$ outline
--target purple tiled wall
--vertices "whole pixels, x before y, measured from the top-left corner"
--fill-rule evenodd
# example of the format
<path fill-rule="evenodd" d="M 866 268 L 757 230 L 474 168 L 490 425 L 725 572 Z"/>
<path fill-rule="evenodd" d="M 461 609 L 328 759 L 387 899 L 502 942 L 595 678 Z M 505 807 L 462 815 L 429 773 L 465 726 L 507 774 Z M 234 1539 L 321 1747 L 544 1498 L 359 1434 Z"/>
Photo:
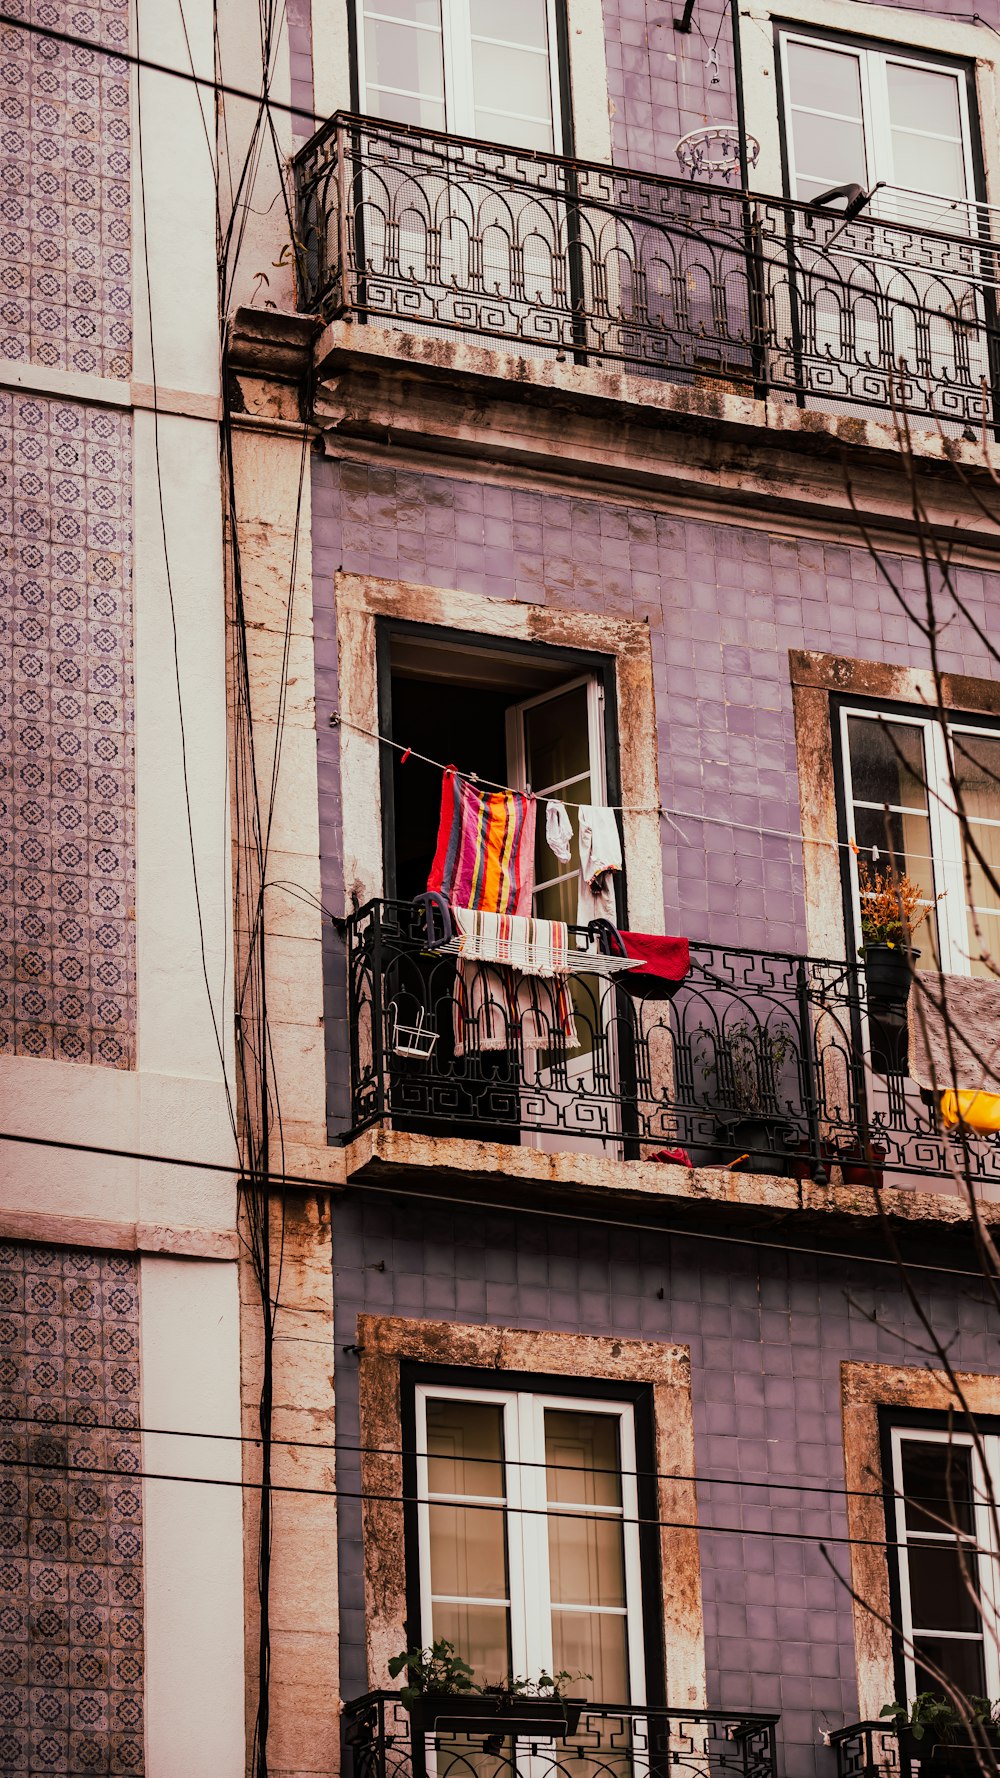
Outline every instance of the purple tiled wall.
<path fill-rule="evenodd" d="M 129 49 L 129 0 L 92 0 L 84 9 L 59 0 L 40 6 L 32 0 L 11 0 L 5 10 L 38 26 L 36 31 L 9 26 L 0 29 L 0 357 L 113 378 L 128 378 L 131 366 L 131 228 L 129 72 L 126 62 L 77 45 L 62 44 L 44 32 L 54 30 Z"/>
<path fill-rule="evenodd" d="M 334 1229 L 343 1693 L 346 1698 L 366 1691 L 359 1491 L 356 1318 L 359 1312 L 681 1342 L 691 1346 L 696 1462 L 702 1569 L 709 1704 L 730 1710 L 781 1710 L 782 1768 L 789 1778 L 834 1778 L 834 1756 L 819 1745 L 820 1730 L 855 1720 L 857 1707 L 851 1599 L 833 1569 L 849 1574 L 845 1510 L 840 1368 L 842 1360 L 921 1365 L 907 1339 L 921 1340 L 921 1330 L 890 1266 L 858 1263 L 851 1269 L 826 1258 L 763 1250 L 562 1222 L 556 1217 L 522 1217 L 373 1202 L 362 1197 L 337 1204 Z M 996 1318 L 981 1292 L 957 1293 L 953 1279 L 921 1273 L 921 1299 L 938 1326 L 955 1332 L 950 1358 L 959 1370 L 996 1370 Z"/>
<path fill-rule="evenodd" d="M 36 1774 L 136 1778 L 143 1770 L 143 1567 L 139 1356 L 139 1279 L 135 1256 L 0 1243 L 0 1466 L 3 1470 L 0 1563 L 0 1770 L 10 1778 L 32 1778 Z"/>
<path fill-rule="evenodd" d="M 128 1068 L 133 1064 L 135 1027 L 132 610 L 132 416 L 77 403 L 0 393 L 0 499 L 8 517 L 0 541 L 0 952 L 0 1052 Z"/>
<path fill-rule="evenodd" d="M 660 794 L 678 824 L 662 823 L 664 888 L 668 927 L 707 942 L 798 952 L 806 947 L 800 843 L 788 837 L 801 827 L 788 650 L 804 648 L 912 667 L 928 665 L 920 630 L 882 580 L 866 548 L 782 537 L 761 529 L 669 517 L 649 510 L 398 470 L 318 460 L 313 489 L 317 696 L 324 900 L 339 912 L 345 898 L 340 866 L 338 745 L 327 718 L 338 706 L 332 584 L 337 569 L 572 610 L 632 618 L 650 624 L 659 747 Z M 956 574 L 966 616 L 939 602 L 948 645 L 940 660 L 945 671 L 990 678 L 995 666 L 975 630 L 987 638 L 1000 633 L 1000 575 L 969 569 Z M 331 1114 L 343 1113 L 344 1080 L 342 958 L 331 939 L 328 961 Z M 886 558 L 905 598 L 921 599 L 922 573 L 917 560 Z"/>
<path fill-rule="evenodd" d="M 684 176 L 675 151 L 679 138 L 706 123 L 727 123 L 734 120 L 730 10 L 726 0 L 696 0 L 690 34 L 677 33 L 672 20 L 683 13 L 683 0 L 604 0 L 605 40 L 614 160 L 638 171 L 677 178 Z"/>

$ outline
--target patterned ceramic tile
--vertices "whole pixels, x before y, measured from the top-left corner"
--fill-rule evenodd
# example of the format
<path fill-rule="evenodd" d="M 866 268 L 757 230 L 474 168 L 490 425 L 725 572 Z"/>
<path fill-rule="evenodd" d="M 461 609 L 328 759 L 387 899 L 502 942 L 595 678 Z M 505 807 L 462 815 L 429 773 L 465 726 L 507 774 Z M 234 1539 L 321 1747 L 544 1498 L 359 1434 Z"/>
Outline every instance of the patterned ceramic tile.
<path fill-rule="evenodd" d="M 128 69 L 123 61 L 84 48 L 59 43 L 46 35 L 9 26 L 0 30 L 0 357 L 116 378 L 128 378 L 131 365 L 130 117 Z M 84 7 L 63 0 L 8 0 L 5 9 L 40 27 L 128 47 L 128 0 L 92 0 Z"/>
<path fill-rule="evenodd" d="M 131 1067 L 134 1042 L 133 692 L 131 646 L 131 418 L 105 409 L 0 393 L 0 877 L 0 1052 Z"/>
<path fill-rule="evenodd" d="M 136 1775 L 143 1770 L 143 1594 L 139 1408 L 138 1267 L 132 1257 L 0 1243 L 0 1769 L 11 1778 L 46 1773 Z"/>

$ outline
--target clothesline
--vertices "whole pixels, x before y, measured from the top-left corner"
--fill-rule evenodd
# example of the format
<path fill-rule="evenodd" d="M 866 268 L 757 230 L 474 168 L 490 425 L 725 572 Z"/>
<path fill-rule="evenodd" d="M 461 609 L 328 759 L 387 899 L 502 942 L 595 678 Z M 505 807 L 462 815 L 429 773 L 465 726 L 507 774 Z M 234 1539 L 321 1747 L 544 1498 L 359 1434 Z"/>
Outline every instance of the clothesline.
<path fill-rule="evenodd" d="M 803 845 L 812 845 L 836 849 L 850 849 L 850 842 L 803 835 L 800 831 L 780 829 L 736 821 L 730 818 L 670 808 L 664 805 L 630 805 L 609 803 L 602 806 L 623 814 L 657 814 L 675 827 L 687 844 L 687 837 L 677 826 L 677 820 L 689 820 L 769 837 L 787 839 Z M 403 756 L 403 763 L 412 758 L 443 772 L 449 769 L 447 764 L 424 754 L 411 745 L 401 743 L 377 731 L 349 721 L 338 712 L 333 712 L 329 720 L 332 727 L 344 728 L 394 749 Z M 514 787 L 470 772 L 461 774 L 477 785 L 509 794 L 525 794 Z M 559 797 L 564 807 L 578 809 L 590 806 Z"/>

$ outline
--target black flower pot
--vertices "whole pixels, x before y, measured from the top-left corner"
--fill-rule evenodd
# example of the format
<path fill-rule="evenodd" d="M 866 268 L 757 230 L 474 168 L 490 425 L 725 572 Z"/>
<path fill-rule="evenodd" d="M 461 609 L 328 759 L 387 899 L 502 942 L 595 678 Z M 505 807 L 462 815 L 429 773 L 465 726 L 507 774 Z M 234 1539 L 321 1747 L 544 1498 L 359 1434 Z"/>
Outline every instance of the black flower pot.
<path fill-rule="evenodd" d="M 912 980 L 912 973 L 921 954 L 919 950 L 881 944 L 869 944 L 864 947 L 864 963 L 869 1004 L 874 1008 L 896 1010 L 905 1008 Z"/>
<path fill-rule="evenodd" d="M 731 1166 L 735 1163 L 739 1171 L 754 1174 L 785 1177 L 790 1170 L 791 1157 L 786 1151 L 786 1120 L 772 1115 L 735 1116 L 719 1120 L 716 1136 L 719 1145 L 722 1165 Z"/>
<path fill-rule="evenodd" d="M 458 1694 L 425 1692 L 419 1695 L 408 1707 L 413 1734 L 432 1734 L 455 1733 L 473 1736 L 529 1736 L 548 1738 L 574 1734 L 576 1730 L 585 1699 L 523 1697 L 513 1693 Z"/>

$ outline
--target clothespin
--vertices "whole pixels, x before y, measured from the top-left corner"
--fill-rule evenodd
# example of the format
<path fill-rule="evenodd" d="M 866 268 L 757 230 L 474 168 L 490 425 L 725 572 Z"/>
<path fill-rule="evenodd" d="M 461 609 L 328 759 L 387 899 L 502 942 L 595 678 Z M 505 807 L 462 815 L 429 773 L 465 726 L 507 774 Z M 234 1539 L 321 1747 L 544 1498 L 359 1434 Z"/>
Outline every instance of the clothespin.
<path fill-rule="evenodd" d="M 400 764 L 405 765 L 411 756 L 412 749 L 408 746 L 404 751 L 401 757 Z"/>

